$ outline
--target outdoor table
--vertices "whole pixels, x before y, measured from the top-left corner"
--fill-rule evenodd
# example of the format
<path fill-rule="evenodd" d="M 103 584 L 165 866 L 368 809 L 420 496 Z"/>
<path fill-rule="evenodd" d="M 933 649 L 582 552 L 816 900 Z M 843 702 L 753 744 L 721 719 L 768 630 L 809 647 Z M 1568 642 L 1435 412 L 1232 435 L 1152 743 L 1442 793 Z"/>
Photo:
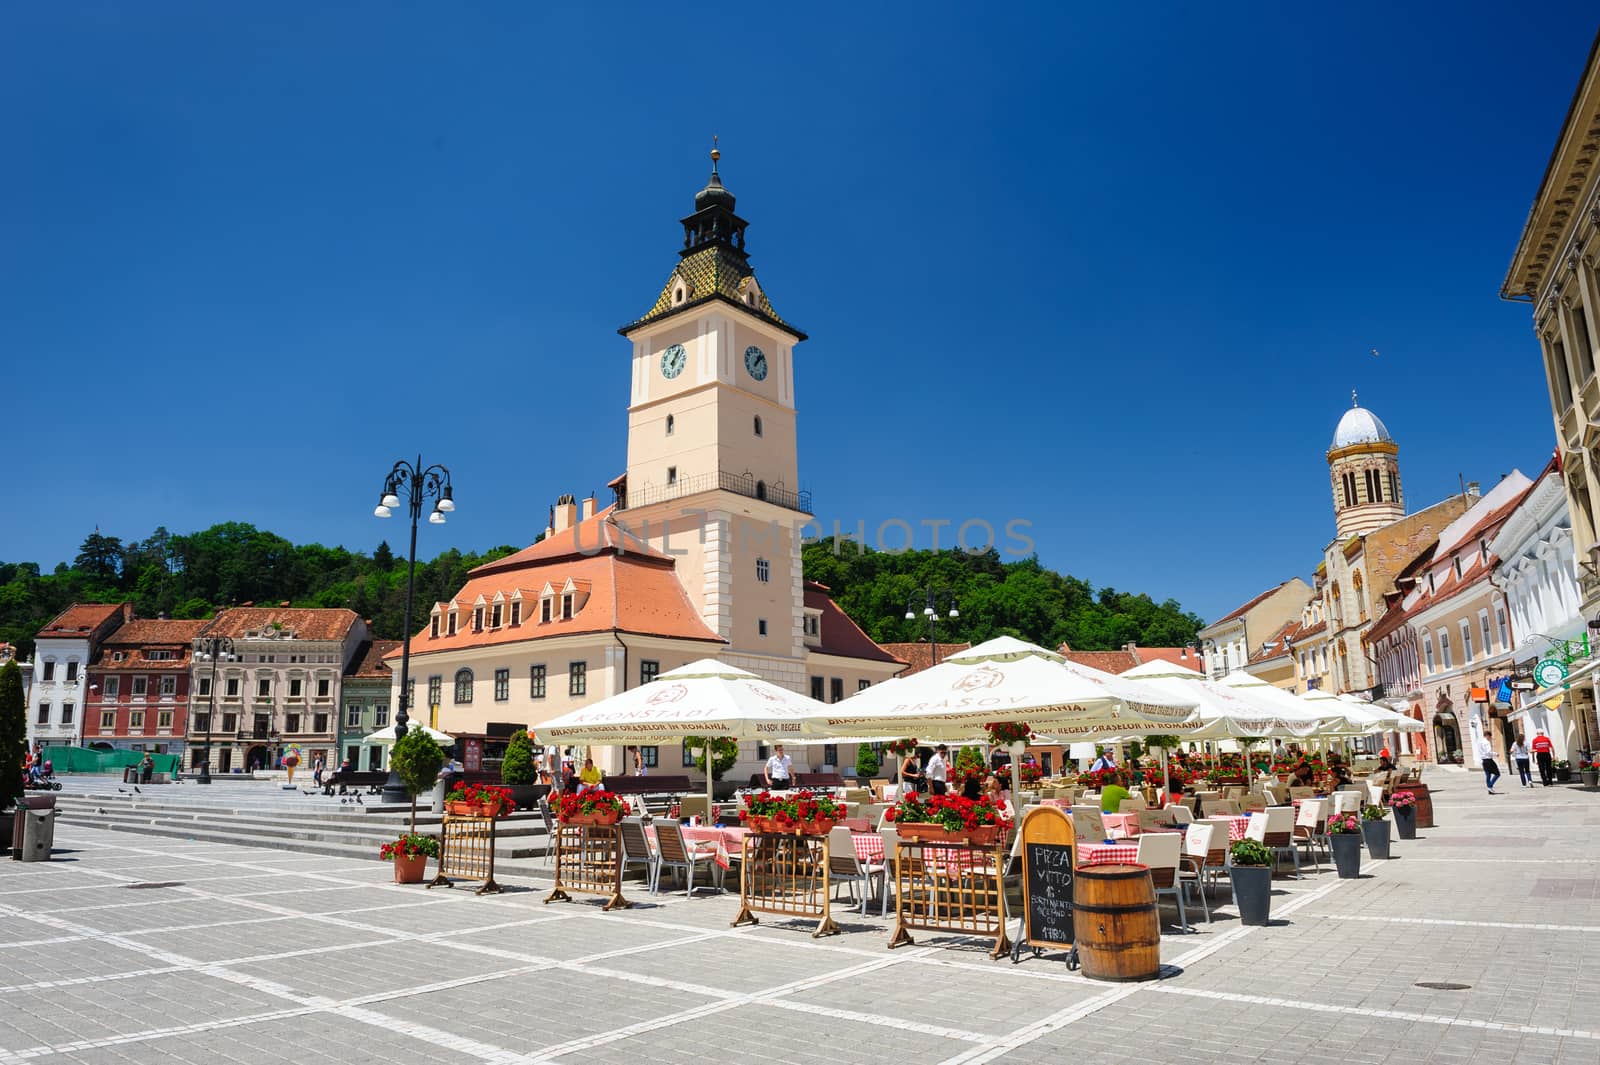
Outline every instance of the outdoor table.
<path fill-rule="evenodd" d="M 729 854 L 736 855 L 741 852 L 745 835 L 748 830 L 742 827 L 686 826 L 682 828 L 683 837 L 689 841 L 717 844 L 724 848 Z"/>
<path fill-rule="evenodd" d="M 1079 865 L 1110 864 L 1136 864 L 1138 849 L 1137 844 L 1118 844 L 1088 843 L 1079 845 Z"/>
<path fill-rule="evenodd" d="M 1242 816 L 1227 816 L 1209 817 L 1202 820 L 1226 827 L 1230 843 L 1245 839 L 1250 819 L 1248 815 Z"/>

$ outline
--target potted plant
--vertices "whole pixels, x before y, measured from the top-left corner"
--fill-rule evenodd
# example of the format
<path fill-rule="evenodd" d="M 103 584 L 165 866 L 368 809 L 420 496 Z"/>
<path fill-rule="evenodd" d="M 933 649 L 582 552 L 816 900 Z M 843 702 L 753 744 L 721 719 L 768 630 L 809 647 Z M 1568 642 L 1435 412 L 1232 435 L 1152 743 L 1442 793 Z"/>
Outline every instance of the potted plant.
<path fill-rule="evenodd" d="M 687 736 L 683 742 L 685 747 L 696 752 L 693 757 L 695 768 L 704 774 L 708 769 L 707 753 L 710 751 L 709 768 L 714 787 L 715 798 L 724 798 L 733 785 L 730 781 L 726 786 L 722 784 L 724 774 L 737 763 L 739 748 L 738 741 L 726 736 Z"/>
<path fill-rule="evenodd" d="M 1558 759 L 1553 762 L 1553 767 L 1555 774 L 1556 781 L 1560 783 L 1571 783 L 1571 764 L 1569 760 L 1565 759 Z"/>
<path fill-rule="evenodd" d="M 1387 819 L 1388 810 L 1380 805 L 1370 804 L 1363 807 L 1361 813 L 1361 831 L 1370 857 L 1374 860 L 1388 860 L 1390 856 L 1390 825 Z"/>
<path fill-rule="evenodd" d="M 1020 722 L 991 722 L 984 725 L 988 741 L 991 746 L 1007 747 L 1015 754 L 1033 738 L 1033 732 L 1028 724 Z"/>
<path fill-rule="evenodd" d="M 1339 879 L 1350 879 L 1359 877 L 1361 837 L 1361 819 L 1357 814 L 1346 812 L 1332 815 L 1327 819 L 1327 830 L 1332 854 Z"/>
<path fill-rule="evenodd" d="M 872 779 L 877 776 L 880 770 L 880 763 L 876 752 L 872 746 L 866 743 L 862 743 L 858 745 L 855 769 L 857 784 L 861 787 L 868 787 Z"/>
<path fill-rule="evenodd" d="M 420 883 L 424 877 L 426 862 L 429 857 L 438 857 L 440 851 L 439 842 L 435 837 L 409 832 L 400 835 L 395 841 L 383 844 L 380 849 L 380 859 L 394 862 L 394 881 L 398 884 L 411 884 Z"/>
<path fill-rule="evenodd" d="M 745 827 L 756 833 L 775 833 L 814 836 L 827 834 L 845 817 L 845 809 L 828 795 L 805 790 L 775 793 L 767 791 L 745 796 L 745 809 L 740 813 Z"/>
<path fill-rule="evenodd" d="M 1232 844 L 1229 851 L 1229 873 L 1234 899 L 1243 925 L 1265 926 L 1268 922 L 1271 894 L 1271 870 L 1272 854 L 1261 842 L 1245 839 Z"/>
<path fill-rule="evenodd" d="M 470 784 L 463 783 L 456 786 L 445 797 L 446 811 L 454 816 L 501 817 L 508 816 L 515 807 L 510 790 L 502 786 Z"/>
<path fill-rule="evenodd" d="M 1390 798 L 1389 803 L 1394 815 L 1397 834 L 1402 840 L 1411 840 L 1416 838 L 1416 796 L 1408 791 L 1401 791 L 1393 794 Z"/>
<path fill-rule="evenodd" d="M 444 752 L 428 733 L 420 729 L 409 729 L 395 744 L 390 758 L 391 768 L 399 778 L 411 801 L 410 829 L 414 834 L 416 827 L 416 801 L 418 794 L 434 787 L 440 770 L 444 764 Z"/>
<path fill-rule="evenodd" d="M 1600 784 L 1600 762 L 1591 761 L 1580 766 L 1580 776 L 1582 783 L 1585 787 L 1593 788 Z"/>
<path fill-rule="evenodd" d="M 895 824 L 899 837 L 908 840 L 961 843 L 971 846 L 993 846 L 1011 825 L 990 799 L 969 800 L 959 795 L 929 795 L 915 794 L 902 799 L 885 812 L 885 819 Z"/>
<path fill-rule="evenodd" d="M 564 824 L 584 826 L 612 826 L 625 814 L 631 813 L 630 804 L 615 793 L 596 788 L 579 793 L 559 793 L 552 805 L 552 811 L 555 817 Z"/>

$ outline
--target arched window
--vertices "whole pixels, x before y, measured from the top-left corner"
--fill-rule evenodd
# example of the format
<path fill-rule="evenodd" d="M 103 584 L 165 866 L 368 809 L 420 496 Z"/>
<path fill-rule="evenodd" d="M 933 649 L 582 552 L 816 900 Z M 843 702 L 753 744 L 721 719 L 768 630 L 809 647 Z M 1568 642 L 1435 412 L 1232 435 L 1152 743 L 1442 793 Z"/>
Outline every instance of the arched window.
<path fill-rule="evenodd" d="M 471 669 L 461 668 L 455 675 L 454 700 L 455 704 L 468 704 L 472 702 L 474 677 Z"/>
<path fill-rule="evenodd" d="M 754 425 L 754 435 L 758 437 L 763 436 L 763 425 L 762 418 L 758 415 L 754 417 L 753 427 Z"/>
<path fill-rule="evenodd" d="M 766 500 L 767 496 L 766 486 L 764 481 L 757 481 L 756 486 L 756 498 L 759 500 Z"/>

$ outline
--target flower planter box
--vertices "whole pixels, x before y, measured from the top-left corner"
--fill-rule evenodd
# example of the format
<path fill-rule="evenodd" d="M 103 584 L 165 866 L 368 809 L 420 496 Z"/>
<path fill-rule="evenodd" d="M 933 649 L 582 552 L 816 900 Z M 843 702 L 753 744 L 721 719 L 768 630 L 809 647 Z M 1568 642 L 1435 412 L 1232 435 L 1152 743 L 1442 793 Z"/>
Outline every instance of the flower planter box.
<path fill-rule="evenodd" d="M 413 857 L 400 856 L 393 859 L 394 873 L 394 882 L 398 884 L 413 884 L 420 883 L 424 877 L 427 859 L 426 855 L 420 854 Z"/>
<path fill-rule="evenodd" d="M 590 813 L 582 813 L 560 818 L 561 824 L 586 827 L 601 827 L 615 825 L 620 819 L 620 811 L 614 810 L 597 810 Z"/>
<path fill-rule="evenodd" d="M 1390 856 L 1390 825 L 1387 819 L 1362 821 L 1362 834 L 1370 857 L 1374 860 L 1388 860 Z"/>
<path fill-rule="evenodd" d="M 970 830 L 949 830 L 938 824 L 917 822 L 896 823 L 896 830 L 899 838 L 911 841 L 960 844 L 972 846 L 993 846 L 998 842 L 1000 830 L 999 826 L 985 826 Z"/>
<path fill-rule="evenodd" d="M 1330 833 L 1329 839 L 1338 877 L 1342 879 L 1353 879 L 1359 877 L 1362 835 L 1354 832 Z"/>
<path fill-rule="evenodd" d="M 509 810 L 503 810 L 497 805 L 493 806 L 461 801 L 451 801 L 446 803 L 446 811 L 453 816 L 490 817 L 504 817 L 509 815 Z"/>
<path fill-rule="evenodd" d="M 743 820 L 743 825 L 751 832 L 759 834 L 779 834 L 809 836 L 825 836 L 839 823 L 835 821 L 785 822 L 781 823 L 772 817 L 745 814 Z"/>

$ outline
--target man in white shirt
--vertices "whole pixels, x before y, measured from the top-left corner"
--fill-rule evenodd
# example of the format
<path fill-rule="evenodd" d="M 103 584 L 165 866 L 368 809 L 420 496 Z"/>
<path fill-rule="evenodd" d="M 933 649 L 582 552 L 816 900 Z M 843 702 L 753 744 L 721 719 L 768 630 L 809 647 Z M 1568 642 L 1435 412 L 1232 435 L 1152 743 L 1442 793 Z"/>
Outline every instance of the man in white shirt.
<path fill-rule="evenodd" d="M 792 759 L 784 753 L 783 745 L 775 745 L 772 756 L 767 760 L 764 772 L 767 787 L 777 790 L 787 790 L 794 786 Z"/>
<path fill-rule="evenodd" d="M 1105 748 L 1100 751 L 1098 756 L 1091 767 L 1091 772 L 1097 772 L 1116 768 L 1116 766 L 1110 748 Z"/>
<path fill-rule="evenodd" d="M 1493 789 L 1500 776 L 1500 770 L 1494 756 L 1493 748 L 1487 736 L 1479 732 L 1476 741 L 1476 753 L 1481 761 L 1486 785 L 1489 794 L 1499 794 Z"/>
<path fill-rule="evenodd" d="M 931 794 L 938 795 L 946 794 L 948 789 L 947 783 L 948 773 L 948 749 L 946 745 L 941 744 L 936 747 L 935 752 L 928 762 L 924 770 L 924 775 L 929 784 Z"/>

